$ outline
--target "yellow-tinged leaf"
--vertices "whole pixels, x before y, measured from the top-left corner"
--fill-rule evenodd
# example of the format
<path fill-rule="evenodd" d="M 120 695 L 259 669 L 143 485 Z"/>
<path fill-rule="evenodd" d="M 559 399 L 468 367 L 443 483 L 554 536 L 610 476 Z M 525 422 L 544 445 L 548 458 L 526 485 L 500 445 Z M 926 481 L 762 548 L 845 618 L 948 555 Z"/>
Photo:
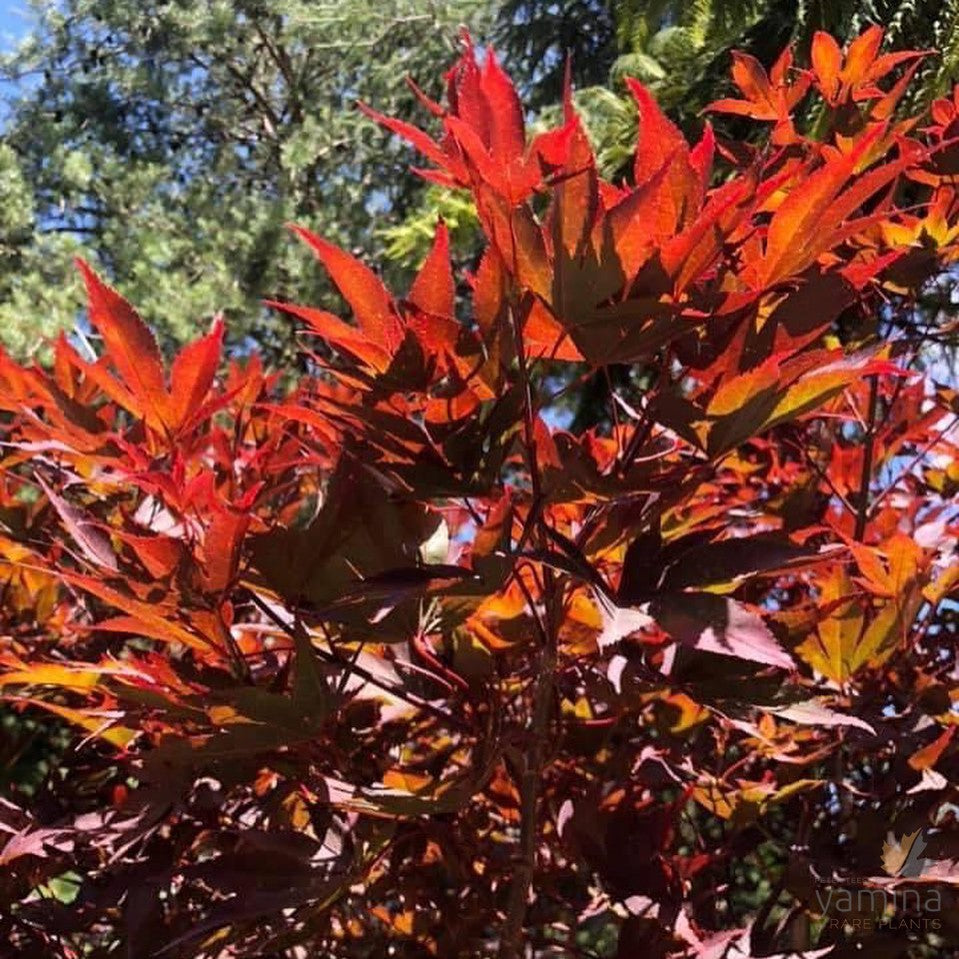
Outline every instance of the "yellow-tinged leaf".
<path fill-rule="evenodd" d="M 678 734 L 696 726 L 708 719 L 710 714 L 708 710 L 684 693 L 673 693 L 660 697 L 663 703 L 679 711 L 675 721 L 670 727 L 670 732 Z"/>
<path fill-rule="evenodd" d="M 868 582 L 868 587 L 875 595 L 890 596 L 887 586 L 887 577 L 886 570 L 876 548 L 851 540 L 849 547 L 863 576 Z"/>
<path fill-rule="evenodd" d="M 800 779 L 778 789 L 773 796 L 772 801 L 779 802 L 789 798 L 796 794 L 814 789 L 823 785 L 825 781 L 820 779 Z"/>
<path fill-rule="evenodd" d="M 917 577 L 923 556 L 923 549 L 912 537 L 899 533 L 889 539 L 883 546 L 889 564 L 888 584 L 891 594 L 895 597 L 902 597 Z"/>
<path fill-rule="evenodd" d="M 94 712 L 87 712 L 36 699 L 28 699 L 27 702 L 47 710 L 84 729 L 91 735 L 101 739 L 121 749 L 125 749 L 138 734 L 135 730 L 114 724 L 114 717 L 101 715 Z"/>
<path fill-rule="evenodd" d="M 902 636 L 902 618 L 895 604 L 889 603 L 883 607 L 870 623 L 849 660 L 849 673 L 853 674 L 866 665 L 878 666 L 888 658 Z"/>
<path fill-rule="evenodd" d="M 311 819 L 309 807 L 300 793 L 292 791 L 282 802 L 281 804 L 289 825 L 299 832 L 306 831 L 311 824 Z"/>
<path fill-rule="evenodd" d="M 108 585 L 100 579 L 90 576 L 75 574 L 65 571 L 60 574 L 61 578 L 121 610 L 129 616 L 131 624 L 138 623 L 144 634 L 163 641 L 180 643 L 187 647 L 202 650 L 208 650 L 211 644 L 181 626 L 155 606 L 137 599 Z"/>
<path fill-rule="evenodd" d="M 241 714 L 233 706 L 223 705 L 216 705 L 211 707 L 207 710 L 207 714 L 212 723 L 218 726 L 255 723 L 255 720 Z"/>
<path fill-rule="evenodd" d="M 770 806 L 785 801 L 799 793 L 820 787 L 824 781 L 817 779 L 800 779 L 778 788 L 774 782 L 753 782 L 741 781 L 738 787 L 732 787 L 711 777 L 693 789 L 692 796 L 703 806 L 721 818 L 742 821 L 750 821 L 767 812 Z"/>
<path fill-rule="evenodd" d="M 710 779 L 695 787 L 691 794 L 693 798 L 709 811 L 723 819 L 731 819 L 738 799 L 738 790 L 725 785 L 714 779 Z"/>
<path fill-rule="evenodd" d="M 734 413 L 741 408 L 754 397 L 777 384 L 780 373 L 779 362 L 775 356 L 760 366 L 728 380 L 721 384 L 707 406 L 707 413 L 712 416 L 723 416 Z"/>
<path fill-rule="evenodd" d="M 589 700 L 585 697 L 579 697 L 574 703 L 570 704 L 567 702 L 562 703 L 562 710 L 565 715 L 571 715 L 578 719 L 584 720 L 588 720 L 592 719 L 594 714 L 592 706 Z"/>
<path fill-rule="evenodd" d="M 599 631 L 603 627 L 602 617 L 596 603 L 589 594 L 584 591 L 578 591 L 571 599 L 567 613 L 568 618 L 591 629 Z"/>
<path fill-rule="evenodd" d="M 100 678 L 100 672 L 96 670 L 72 668 L 68 666 L 53 664 L 40 664 L 0 674 L 0 686 L 9 685 L 48 685 L 77 690 L 88 690 L 96 686 Z"/>
<path fill-rule="evenodd" d="M 923 591 L 924 598 L 933 605 L 937 605 L 959 585 L 959 563 L 954 563 L 940 573 L 934 582 L 927 584 Z"/>
<path fill-rule="evenodd" d="M 818 625 L 817 631 L 798 646 L 796 652 L 804 661 L 830 680 L 840 684 L 846 682 L 854 671 L 851 665 L 864 622 L 861 606 L 855 596 L 855 589 L 844 567 L 837 566 L 823 587 L 822 604 L 828 611 Z"/>
<path fill-rule="evenodd" d="M 383 774 L 382 781 L 384 786 L 394 789 L 400 789 L 414 794 L 433 785 L 433 779 L 427 775 L 396 769 L 390 769 Z"/>

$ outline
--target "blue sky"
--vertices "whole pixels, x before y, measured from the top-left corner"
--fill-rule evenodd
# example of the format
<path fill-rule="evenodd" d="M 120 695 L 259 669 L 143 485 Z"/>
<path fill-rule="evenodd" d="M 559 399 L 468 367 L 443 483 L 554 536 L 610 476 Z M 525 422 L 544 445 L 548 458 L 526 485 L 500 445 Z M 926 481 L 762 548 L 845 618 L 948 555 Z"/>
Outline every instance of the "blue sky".
<path fill-rule="evenodd" d="M 6 51 L 12 47 L 16 41 L 27 29 L 29 25 L 29 13 L 27 5 L 23 0 L 0 0 L 0 51 Z"/>
<path fill-rule="evenodd" d="M 19 39 L 28 31 L 30 24 L 30 14 L 26 0 L 0 0 L 0 54 L 7 53 L 15 47 Z M 16 92 L 16 88 L 12 89 L 10 84 L 0 82 L 0 98 Z M 0 120 L 5 116 L 4 106 L 0 102 Z"/>

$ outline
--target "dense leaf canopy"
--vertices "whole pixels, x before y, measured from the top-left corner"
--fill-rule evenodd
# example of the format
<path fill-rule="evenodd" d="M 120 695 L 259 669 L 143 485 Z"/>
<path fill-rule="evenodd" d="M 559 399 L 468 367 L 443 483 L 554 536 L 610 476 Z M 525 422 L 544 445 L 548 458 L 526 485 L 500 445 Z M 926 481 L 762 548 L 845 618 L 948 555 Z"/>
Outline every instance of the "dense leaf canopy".
<path fill-rule="evenodd" d="M 302 377 L 249 356 L 224 362 L 221 320 L 166 362 L 147 325 L 125 298 L 80 261 L 97 356 L 61 337 L 47 369 L 0 356 L 0 575 L 3 579 L 0 689 L 17 710 L 52 713 L 74 728 L 76 747 L 31 803 L 4 802 L 0 934 L 20 955 L 217 957 L 630 956 L 946 956 L 957 936 L 956 746 L 957 390 L 918 363 L 927 341 L 913 304 L 959 254 L 959 89 L 922 116 L 896 113 L 922 54 L 884 49 L 878 27 L 845 45 L 820 32 L 799 61 L 787 49 L 768 71 L 745 54 L 734 61 L 736 92 L 711 107 L 759 127 L 756 135 L 718 145 L 710 127 L 690 144 L 639 80 L 628 80 L 641 128 L 626 179 L 604 178 L 567 88 L 556 124 L 528 132 L 522 100 L 495 58 L 467 46 L 448 75 L 442 103 L 421 96 L 425 125 L 367 106 L 367 114 L 418 150 L 426 179 L 471 198 L 485 243 L 475 271 L 453 270 L 445 223 L 411 284 L 391 290 L 364 260 L 306 227 L 296 231 L 347 304 L 342 313 L 276 300 L 305 333 Z M 612 391 L 605 426 L 566 428 L 556 392 L 624 365 L 650 372 L 647 381 Z M 824 119 L 809 129 L 795 116 L 812 99 Z"/>

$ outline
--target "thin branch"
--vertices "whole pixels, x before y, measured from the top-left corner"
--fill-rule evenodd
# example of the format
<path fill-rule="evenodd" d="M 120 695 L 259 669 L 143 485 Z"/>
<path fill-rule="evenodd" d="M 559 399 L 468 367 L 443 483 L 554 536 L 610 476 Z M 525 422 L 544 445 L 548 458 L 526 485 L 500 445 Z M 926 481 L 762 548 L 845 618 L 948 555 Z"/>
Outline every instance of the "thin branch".
<path fill-rule="evenodd" d="M 523 591 L 539 633 L 540 647 L 530 710 L 526 727 L 527 743 L 517 786 L 520 796 L 520 836 L 498 953 L 500 959 L 520 959 L 529 897 L 534 884 L 540 821 L 540 788 L 545 769 L 549 742 L 550 720 L 554 700 L 557 659 L 557 587 L 552 569 L 546 567 L 542 588 L 545 622 L 541 621 L 530 595 Z M 543 503 L 542 485 L 536 453 L 533 391 L 526 363 L 522 329 L 517 312 L 513 309 L 511 315 L 517 354 L 517 363 L 525 398 L 525 454 L 529 471 L 534 503 Z M 536 523 L 543 548 L 548 544 L 542 532 L 543 516 L 527 516 L 527 524 Z M 525 586 L 517 575 L 521 588 Z"/>
<path fill-rule="evenodd" d="M 291 119 L 296 123 L 301 123 L 303 119 L 303 111 L 298 89 L 299 85 L 292 69 L 292 65 L 286 52 L 282 45 L 275 45 L 267 33 L 262 28 L 258 20 L 254 20 L 254 28 L 283 77 L 289 90 L 290 98 Z"/>
<path fill-rule="evenodd" d="M 310 645 L 315 654 L 326 662 L 337 665 L 349 671 L 386 692 L 431 715 L 461 730 L 468 730 L 470 726 L 453 715 L 409 692 L 386 682 L 358 664 L 347 659 L 336 653 L 331 646 L 330 652 L 314 646 L 311 641 Z M 291 624 L 287 623 L 252 590 L 250 594 L 253 601 L 284 633 L 292 638 L 296 638 L 296 630 Z"/>
<path fill-rule="evenodd" d="M 518 853 L 508 900 L 507 913 L 499 950 L 500 959 L 519 959 L 529 895 L 535 875 L 539 827 L 540 786 L 544 768 L 554 690 L 554 678 L 557 659 L 555 643 L 551 641 L 542 647 L 535 684 L 529 727 L 530 741 L 519 783 L 520 803 L 520 836 Z"/>
<path fill-rule="evenodd" d="M 826 484 L 842 505 L 853 517 L 857 516 L 857 510 L 842 493 L 835 484 L 832 479 L 811 456 L 806 448 L 797 443 L 789 443 L 802 455 L 806 463 L 816 474 L 818 479 Z"/>
<path fill-rule="evenodd" d="M 938 431 L 934 437 L 924 444 L 906 466 L 896 476 L 874 499 L 869 507 L 869 512 L 873 513 L 904 477 L 910 474 L 912 470 L 935 445 L 941 441 L 959 422 L 959 414 L 956 414 L 942 430 Z"/>
<path fill-rule="evenodd" d="M 874 374 L 869 377 L 869 392 L 865 441 L 863 449 L 863 458 L 856 518 L 853 538 L 861 543 L 864 539 L 869 511 L 869 492 L 871 484 L 877 413 L 878 409 L 878 375 Z"/>

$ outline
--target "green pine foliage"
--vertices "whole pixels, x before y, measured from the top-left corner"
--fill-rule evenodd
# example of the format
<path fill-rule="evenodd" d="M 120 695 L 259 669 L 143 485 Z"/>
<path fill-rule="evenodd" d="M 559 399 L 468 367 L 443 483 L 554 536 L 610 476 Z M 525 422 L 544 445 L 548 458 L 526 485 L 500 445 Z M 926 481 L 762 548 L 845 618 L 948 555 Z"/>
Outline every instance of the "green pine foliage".
<path fill-rule="evenodd" d="M 414 210 L 424 187 L 408 170 L 411 153 L 390 142 L 354 107 L 361 98 L 388 112 L 422 118 L 404 76 L 436 77 L 434 95 L 441 91 L 438 65 L 450 61 L 463 26 L 482 36 L 490 30 L 487 0 L 301 0 L 181 2 L 170 0 L 33 0 L 36 27 L 20 47 L 0 62 L 0 77 L 8 91 L 0 157 L 0 339 L 20 355 L 34 353 L 45 334 L 75 325 L 79 300 L 71 259 L 79 254 L 94 260 L 129 292 L 169 344 L 197 334 L 217 311 L 226 311 L 241 340 L 254 335 L 260 347 L 285 352 L 293 341 L 290 326 L 259 307 L 261 297 L 330 299 L 328 286 L 309 287 L 316 274 L 283 226 L 294 219 L 348 247 L 362 246 L 382 259 L 381 230 Z"/>

